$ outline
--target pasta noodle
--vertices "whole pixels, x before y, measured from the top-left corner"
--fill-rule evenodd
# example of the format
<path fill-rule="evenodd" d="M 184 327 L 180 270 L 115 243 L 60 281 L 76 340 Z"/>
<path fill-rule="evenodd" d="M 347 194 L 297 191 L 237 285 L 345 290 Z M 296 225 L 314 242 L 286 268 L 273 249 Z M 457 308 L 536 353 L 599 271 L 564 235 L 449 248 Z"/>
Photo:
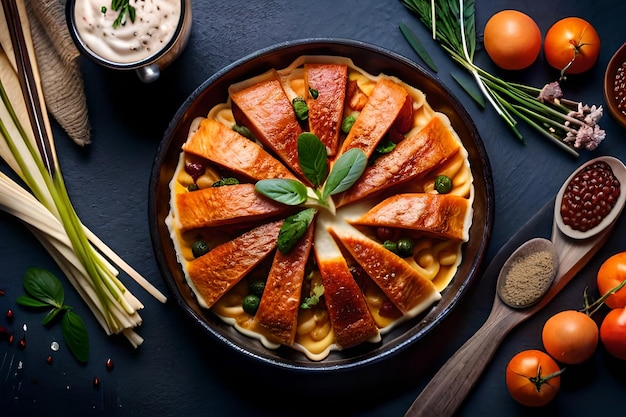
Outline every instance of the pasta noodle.
<path fill-rule="evenodd" d="M 405 259 L 419 275 L 431 281 L 439 292 L 444 291 L 454 277 L 462 256 L 462 241 L 442 238 L 416 231 L 404 230 L 405 235 L 415 240 L 413 255 Z M 271 259 L 262 262 L 214 304 L 211 311 L 246 334 L 257 338 L 268 348 L 278 347 L 256 324 L 255 320 L 241 306 L 249 290 L 249 283 L 266 279 L 271 263 Z M 337 348 L 329 316 L 324 304 L 320 304 L 309 309 L 300 309 L 298 317 L 293 348 L 301 351 L 312 360 L 320 360 L 327 356 L 330 351 Z M 435 176 L 442 175 L 450 177 L 453 185 L 450 194 L 470 200 L 470 208 L 473 197 L 472 175 L 466 150 L 461 146 L 459 151 L 434 170 L 403 184 L 402 192 L 437 194 L 434 185 Z M 324 62 L 343 63 L 348 65 L 348 80 L 356 83 L 361 92 L 367 96 L 371 94 L 378 79 L 385 76 L 368 74 L 344 58 L 328 57 L 302 57 L 285 69 L 277 70 L 285 93 L 290 99 L 305 96 L 304 72 L 302 66 L 304 62 Z M 174 227 L 177 213 L 173 202 L 168 223 L 181 265 L 186 275 L 186 263 L 194 259 L 191 247 L 194 242 L 201 239 L 206 241 L 212 248 L 237 236 L 241 232 L 235 227 L 220 227 L 194 230 L 182 233 Z M 399 316 L 395 310 L 385 311 L 390 302 L 388 296 L 366 275 L 356 277 L 376 326 L 384 333 L 404 320 L 410 319 L 411 315 Z M 208 188 L 230 172 L 203 160 L 206 169 L 203 174 L 195 178 L 185 170 L 186 164 L 199 158 L 183 152 L 171 186 L 172 196 L 189 191 L 189 187 Z M 401 84 L 412 98 L 413 112 L 411 129 L 406 136 L 421 130 L 435 117 L 440 117 L 460 143 L 446 116 L 436 112 L 429 105 L 426 96 L 415 86 L 410 86 L 396 78 L 388 77 Z M 236 123 L 230 98 L 227 102 L 208 109 L 207 118 L 215 120 L 230 128 Z M 313 271 L 305 275 L 302 292 L 303 298 L 309 295 L 312 288 L 321 283 L 320 275 L 315 269 L 315 264 L 310 261 L 308 267 Z M 376 228 L 369 226 L 357 226 L 358 230 L 371 239 L 379 241 Z M 243 88 L 263 79 L 263 75 L 239 82 L 234 88 Z M 356 103 L 346 100 L 347 111 L 361 111 Z M 199 119 L 192 124 L 190 136 L 199 128 Z M 350 266 L 354 266 L 349 255 L 344 253 Z M 191 288 L 195 291 L 194 283 L 189 282 Z"/>

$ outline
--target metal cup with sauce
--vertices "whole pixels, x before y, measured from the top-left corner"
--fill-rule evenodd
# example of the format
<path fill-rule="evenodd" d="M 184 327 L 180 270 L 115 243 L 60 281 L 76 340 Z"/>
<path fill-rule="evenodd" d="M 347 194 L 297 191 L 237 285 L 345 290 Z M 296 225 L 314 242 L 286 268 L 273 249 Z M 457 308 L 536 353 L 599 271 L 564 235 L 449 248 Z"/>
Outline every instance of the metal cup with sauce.
<path fill-rule="evenodd" d="M 182 52 L 186 46 L 190 37 L 192 20 L 191 15 L 191 0 L 180 0 L 180 13 L 177 17 L 177 24 L 171 36 L 167 41 L 147 52 L 137 58 L 133 55 L 126 57 L 121 53 L 119 59 L 113 54 L 100 52 L 88 39 L 82 28 L 84 17 L 81 17 L 78 11 L 85 3 L 79 4 L 77 9 L 77 3 L 84 2 L 89 2 L 89 0 L 69 0 L 66 4 L 66 17 L 70 34 L 81 53 L 98 64 L 116 70 L 134 70 L 141 81 L 149 83 L 158 79 L 162 70 L 172 63 Z M 101 14 L 110 13 L 116 16 L 119 11 L 110 10 L 112 0 L 101 0 L 102 5 L 96 2 Z M 123 52 L 125 46 L 123 39 L 115 39 L 116 43 L 115 47 Z M 141 19 L 141 11 L 137 10 L 135 14 L 135 19 Z M 129 14 L 127 15 L 125 24 L 132 25 Z M 107 26 L 106 29 L 111 33 L 115 33 L 115 29 Z M 133 5 L 134 1 L 128 4 Z M 129 41 L 129 51 L 131 46 Z"/>

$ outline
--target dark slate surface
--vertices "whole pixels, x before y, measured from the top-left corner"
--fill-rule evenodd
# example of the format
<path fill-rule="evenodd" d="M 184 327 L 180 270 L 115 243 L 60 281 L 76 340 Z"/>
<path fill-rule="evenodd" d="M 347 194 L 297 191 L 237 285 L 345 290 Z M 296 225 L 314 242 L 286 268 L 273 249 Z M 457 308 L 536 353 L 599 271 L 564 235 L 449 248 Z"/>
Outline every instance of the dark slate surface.
<path fill-rule="evenodd" d="M 128 287 L 145 302 L 144 323 L 139 332 L 147 341 L 135 351 L 122 339 L 106 336 L 89 317 L 78 296 L 67 287 L 66 301 L 87 318 L 91 339 L 90 363 L 79 365 L 63 345 L 59 326 L 44 328 L 40 322 L 42 315 L 14 305 L 25 269 L 34 265 L 62 274 L 28 231 L 9 215 L 0 212 L 0 289 L 6 292 L 0 299 L 0 324 L 15 332 L 14 344 L 0 341 L 0 415 L 5 416 L 180 416 L 285 416 L 308 415 L 401 416 L 435 372 L 485 321 L 494 295 L 495 281 L 491 278 L 476 281 L 446 320 L 417 345 L 398 356 L 360 370 L 329 376 L 295 375 L 255 365 L 237 353 L 230 352 L 199 331 L 172 301 L 162 306 L 130 282 Z M 420 37 L 440 67 L 439 76 L 466 107 L 478 127 L 488 153 L 493 172 L 496 202 L 495 222 L 487 259 L 491 258 L 530 218 L 552 200 L 561 184 L 577 166 L 594 156 L 608 154 L 626 158 L 626 133 L 607 115 L 602 122 L 608 137 L 595 154 L 583 152 L 578 160 L 564 153 L 524 125 L 525 146 L 516 141 L 492 109 L 480 110 L 452 79 L 449 72 L 461 72 L 428 37 L 426 29 L 397 1 L 227 1 L 195 0 L 193 6 L 193 32 L 187 50 L 154 84 L 142 85 L 132 73 L 118 74 L 85 61 L 84 71 L 94 142 L 88 149 L 79 149 L 54 125 L 58 156 L 75 206 L 83 222 L 161 290 L 167 291 L 154 259 L 147 219 L 148 183 L 155 152 L 170 119 L 189 94 L 217 70 L 261 48 L 292 39 L 330 37 L 354 39 L 378 45 L 418 61 L 397 27 L 401 21 L 409 25 Z M 589 362 L 566 371 L 560 396 L 546 408 L 534 411 L 517 405 L 506 392 L 503 373 L 507 362 L 519 349 L 541 348 L 540 329 L 547 316 L 563 309 L 580 308 L 584 288 L 594 287 L 595 273 L 603 260 L 626 248 L 625 223 L 621 220 L 615 233 L 599 254 L 549 306 L 508 335 L 479 383 L 458 412 L 459 416 L 505 415 L 510 416 L 581 416 L 621 409 L 626 379 L 626 363 L 610 359 L 601 348 Z M 626 40 L 623 24 L 626 4 L 610 0 L 594 1 L 478 1 L 476 23 L 480 31 L 493 12 L 512 7 L 534 16 L 544 34 L 553 21 L 572 15 L 585 18 L 597 28 L 602 40 L 602 52 L 597 66 L 584 76 L 572 77 L 565 87 L 566 95 L 593 104 L 603 104 L 602 83 L 604 69 L 613 52 Z M 531 69 L 520 74 L 501 74 L 538 87 L 558 77 L 541 56 Z M 536 235 L 548 235 L 551 211 L 548 206 L 519 240 Z M 46 363 L 52 341 L 62 342 L 52 364 Z M 476 61 L 486 69 L 493 69 L 483 51 L 478 51 Z M 26 350 L 16 347 L 27 323 Z M 15 311 L 15 319 L 8 323 L 3 314 L 8 309 Z M 108 357 L 116 364 L 112 371 L 104 367 Z M 98 390 L 91 386 L 94 376 L 101 380 Z"/>

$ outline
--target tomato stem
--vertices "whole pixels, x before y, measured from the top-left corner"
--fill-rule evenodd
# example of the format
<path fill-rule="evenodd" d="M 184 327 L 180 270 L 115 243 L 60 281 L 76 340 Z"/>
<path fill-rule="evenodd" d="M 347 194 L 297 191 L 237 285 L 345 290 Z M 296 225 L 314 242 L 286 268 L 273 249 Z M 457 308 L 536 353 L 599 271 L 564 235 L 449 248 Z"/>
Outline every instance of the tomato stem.
<path fill-rule="evenodd" d="M 568 42 L 573 46 L 574 54 L 572 58 L 562 70 L 561 68 L 559 81 L 564 81 L 566 78 L 565 73 L 573 64 L 575 60 L 580 53 L 582 47 L 590 44 L 586 43 L 579 43 L 579 40 L 572 39 Z M 579 39 L 582 39 L 587 28 L 585 27 L 581 32 Z"/>
<path fill-rule="evenodd" d="M 589 316 L 592 316 L 598 309 L 602 307 L 609 296 L 615 293 L 619 290 L 626 285 L 626 280 L 623 280 L 622 282 L 602 295 L 599 299 L 591 303 L 589 303 L 588 295 L 586 289 L 584 295 L 584 299 L 585 307 L 579 311 L 583 312 Z"/>
<path fill-rule="evenodd" d="M 535 385 L 537 391 L 541 391 L 542 386 L 545 384 L 549 384 L 549 380 L 556 377 L 561 375 L 565 370 L 567 368 L 563 368 L 553 373 L 546 376 L 545 377 L 541 375 L 541 366 L 539 365 L 537 369 L 537 375 L 532 377 L 528 377 L 529 381 Z"/>

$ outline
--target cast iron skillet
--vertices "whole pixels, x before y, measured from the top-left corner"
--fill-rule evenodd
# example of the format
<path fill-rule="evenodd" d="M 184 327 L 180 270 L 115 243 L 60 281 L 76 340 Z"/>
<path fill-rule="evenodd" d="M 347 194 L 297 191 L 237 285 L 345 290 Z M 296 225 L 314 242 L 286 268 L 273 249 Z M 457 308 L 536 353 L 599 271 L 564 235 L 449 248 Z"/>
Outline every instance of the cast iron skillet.
<path fill-rule="evenodd" d="M 159 147 L 151 175 L 149 195 L 149 217 L 152 243 L 159 267 L 174 299 L 194 322 L 217 341 L 250 358 L 281 369 L 322 373 L 363 366 L 387 358 L 416 343 L 451 311 L 465 291 L 479 273 L 492 232 L 494 207 L 493 183 L 490 165 L 481 139 L 474 124 L 465 110 L 445 86 L 422 68 L 408 59 L 380 47 L 356 41 L 337 39 L 307 39 L 283 43 L 261 50 L 226 67 L 211 77 L 196 89 L 178 110 L 170 124 Z M 182 145 L 187 137 L 190 124 L 195 117 L 206 115 L 211 107 L 226 101 L 228 86 L 273 68 L 278 69 L 286 67 L 301 55 L 326 55 L 348 57 L 359 67 L 375 75 L 381 73 L 397 77 L 424 92 L 430 105 L 436 110 L 447 115 L 467 150 L 474 178 L 474 214 L 469 241 L 463 246 L 463 260 L 454 279 L 442 295 L 442 299 L 423 314 L 405 323 L 384 335 L 381 344 L 365 343 L 355 348 L 333 352 L 324 360 L 317 362 L 309 360 L 300 352 L 284 347 L 274 350 L 265 349 L 257 340 L 244 336 L 210 312 L 199 307 L 186 283 L 174 250 L 165 221 L 169 211 L 169 183 L 175 171 Z"/>

